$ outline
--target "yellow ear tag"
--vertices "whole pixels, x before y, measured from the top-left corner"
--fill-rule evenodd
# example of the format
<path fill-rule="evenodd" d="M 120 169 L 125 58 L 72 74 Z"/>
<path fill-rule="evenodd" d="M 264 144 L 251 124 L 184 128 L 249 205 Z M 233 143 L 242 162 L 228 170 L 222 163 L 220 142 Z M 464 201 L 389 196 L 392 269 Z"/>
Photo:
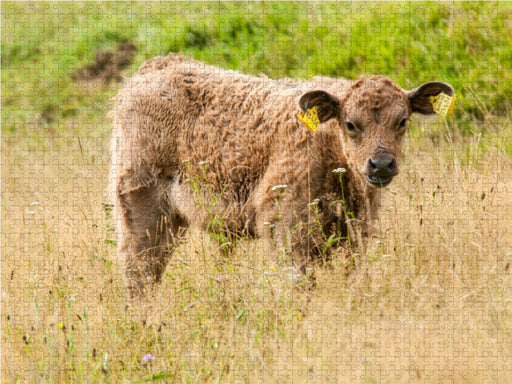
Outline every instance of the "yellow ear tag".
<path fill-rule="evenodd" d="M 318 116 L 317 109 L 316 105 L 311 108 L 306 110 L 304 114 L 300 112 L 296 115 L 302 123 L 310 130 L 314 132 L 318 129 L 318 125 L 320 122 Z"/>
<path fill-rule="evenodd" d="M 441 93 L 436 96 L 430 96 L 430 100 L 432 104 L 434 112 L 440 115 L 445 116 L 452 112 L 453 106 L 456 98 L 455 93 L 453 97 L 448 95 L 444 93 Z"/>

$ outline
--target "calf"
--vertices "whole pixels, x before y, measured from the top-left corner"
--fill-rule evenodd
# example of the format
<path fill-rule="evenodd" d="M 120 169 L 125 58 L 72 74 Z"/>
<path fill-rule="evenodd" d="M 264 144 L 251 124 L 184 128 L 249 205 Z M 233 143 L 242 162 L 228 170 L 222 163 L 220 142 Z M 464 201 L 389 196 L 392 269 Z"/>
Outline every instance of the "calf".
<path fill-rule="evenodd" d="M 351 81 L 327 78 L 316 78 L 309 82 L 284 80 L 276 81 L 263 76 L 251 76 L 224 70 L 173 54 L 146 61 L 115 98 L 112 154 L 112 173 L 115 184 L 115 196 L 120 235 L 119 253 L 123 260 L 126 283 L 132 296 L 143 293 L 148 283 L 158 282 L 180 234 L 192 223 L 211 228 L 212 219 L 221 218 L 222 226 L 213 228 L 233 234 L 258 237 L 274 237 L 287 247 L 294 265 L 303 271 L 307 261 L 323 253 L 328 238 L 349 238 L 349 223 L 357 222 L 364 238 L 378 213 L 382 189 L 398 174 L 401 148 L 411 113 L 434 114 L 432 98 L 442 93 L 452 97 L 455 91 L 443 82 L 426 83 L 411 91 L 404 91 L 390 80 L 377 76 Z"/>

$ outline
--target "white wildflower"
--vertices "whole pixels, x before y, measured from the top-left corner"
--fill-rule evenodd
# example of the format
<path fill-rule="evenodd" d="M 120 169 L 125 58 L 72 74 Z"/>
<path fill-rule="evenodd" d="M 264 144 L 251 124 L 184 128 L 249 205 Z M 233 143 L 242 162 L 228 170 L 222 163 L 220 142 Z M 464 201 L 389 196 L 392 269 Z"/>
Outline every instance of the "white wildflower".
<path fill-rule="evenodd" d="M 279 191 L 283 190 L 287 188 L 287 185 L 276 185 L 271 188 L 272 191 Z"/>
<path fill-rule="evenodd" d="M 317 206 L 319 203 L 319 199 L 315 199 L 310 203 L 309 202 L 308 206 L 313 207 Z"/>

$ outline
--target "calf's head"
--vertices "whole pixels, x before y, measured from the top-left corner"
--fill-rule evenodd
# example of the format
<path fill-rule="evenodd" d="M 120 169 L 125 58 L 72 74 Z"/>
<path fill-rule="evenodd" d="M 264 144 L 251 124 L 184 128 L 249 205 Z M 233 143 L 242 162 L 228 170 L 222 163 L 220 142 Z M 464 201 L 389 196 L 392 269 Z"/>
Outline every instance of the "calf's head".
<path fill-rule="evenodd" d="M 362 78 L 351 85 L 350 89 L 340 96 L 321 90 L 307 92 L 299 99 L 299 106 L 304 112 L 316 106 L 320 123 L 333 120 L 339 133 L 343 150 L 351 167 L 363 175 L 369 184 L 376 187 L 387 186 L 398 173 L 401 149 L 408 121 L 412 113 L 418 113 L 426 115 L 434 114 L 431 97 L 444 93 L 450 96 L 454 96 L 454 90 L 450 85 L 440 82 L 432 82 L 426 83 L 411 91 L 405 91 L 386 78 L 378 77 Z"/>

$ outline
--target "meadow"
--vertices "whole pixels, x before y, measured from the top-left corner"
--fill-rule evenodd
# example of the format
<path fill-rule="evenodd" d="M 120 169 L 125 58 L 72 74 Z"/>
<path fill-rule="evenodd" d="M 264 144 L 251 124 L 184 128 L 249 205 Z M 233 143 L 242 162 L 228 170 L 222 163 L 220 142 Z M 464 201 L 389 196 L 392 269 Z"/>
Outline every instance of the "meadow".
<path fill-rule="evenodd" d="M 512 43 L 512 2 L 347 3 L 287 2 L 212 3 L 192 2 L 1 2 L 1 130 L 1 382 L 79 383 L 83 382 L 284 383 L 512 383 Z M 315 267 L 317 288 L 307 290 L 294 276 L 285 255 L 262 240 L 240 239 L 230 256 L 223 255 L 207 233 L 194 229 L 188 232 L 167 269 L 162 283 L 145 302 L 133 302 L 127 296 L 117 255 L 117 241 L 106 193 L 109 175 L 110 119 L 111 97 L 146 59 L 174 51 L 214 65 L 253 74 L 308 79 L 315 75 L 352 78 L 367 74 L 385 75 L 407 90 L 428 81 L 441 80 L 455 87 L 457 99 L 453 113 L 445 117 L 413 118 L 404 146 L 401 173 L 386 189 L 376 237 L 356 253 L 353 266 L 336 250 L 329 264 Z"/>

